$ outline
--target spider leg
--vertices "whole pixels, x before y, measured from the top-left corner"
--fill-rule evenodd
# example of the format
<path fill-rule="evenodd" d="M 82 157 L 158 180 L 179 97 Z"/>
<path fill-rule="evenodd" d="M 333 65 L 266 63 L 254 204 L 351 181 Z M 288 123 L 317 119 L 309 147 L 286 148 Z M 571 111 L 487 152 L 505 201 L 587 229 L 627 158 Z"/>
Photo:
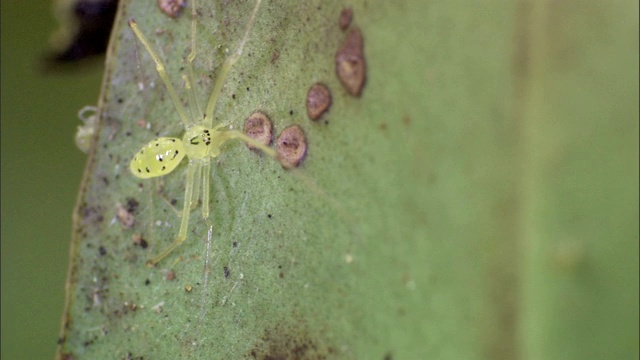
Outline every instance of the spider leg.
<path fill-rule="evenodd" d="M 197 85 L 193 67 L 193 62 L 197 53 L 196 42 L 197 30 L 196 32 L 197 9 L 197 0 L 192 0 L 191 9 L 191 49 L 189 54 L 186 59 L 186 65 L 188 77 L 186 83 L 189 85 L 187 90 L 189 99 L 191 115 L 194 120 L 199 121 L 204 115 L 195 90 L 196 85 Z"/>
<path fill-rule="evenodd" d="M 202 215 L 204 219 L 208 219 L 210 210 L 209 204 L 210 188 L 210 176 L 211 162 L 210 158 L 206 158 L 203 163 L 202 168 Z"/>
<path fill-rule="evenodd" d="M 215 107 L 223 86 L 230 70 L 234 64 L 241 56 L 249 34 L 255 22 L 255 17 L 261 3 L 261 0 L 257 0 L 249 20 L 242 40 L 236 51 L 229 56 L 225 61 L 222 66 L 215 82 L 214 88 L 208 101 L 205 113 L 204 126 L 208 128 L 211 128 L 213 124 L 213 118 Z"/>
<path fill-rule="evenodd" d="M 197 208 L 201 188 L 202 172 L 202 166 L 203 160 L 194 160 L 194 162 L 198 162 L 200 164 L 199 165 L 196 172 L 194 176 L 194 182 L 192 196 L 190 200 L 191 211 Z"/>
<path fill-rule="evenodd" d="M 177 238 L 171 243 L 171 245 L 155 257 L 147 262 L 147 265 L 154 266 L 173 251 L 185 241 L 187 237 L 187 233 L 191 208 L 190 203 L 190 199 L 192 199 L 196 173 L 200 172 L 202 167 L 202 161 L 190 160 L 187 170 L 186 185 L 184 198 L 184 202 L 181 219 L 180 229 L 179 229 Z"/>
<path fill-rule="evenodd" d="M 252 146 L 259 149 L 272 158 L 277 160 L 278 158 L 277 154 L 275 150 L 252 138 L 239 131 L 235 130 L 226 130 L 228 131 L 223 131 L 221 136 L 224 136 L 227 140 L 234 139 L 239 139 Z"/>
<path fill-rule="evenodd" d="M 181 119 L 185 126 L 185 127 L 191 124 L 184 107 L 180 101 L 174 87 L 173 87 L 166 71 L 166 67 L 164 63 L 153 48 L 147 39 L 138 27 L 134 19 L 130 19 L 128 23 L 131 28 L 138 39 L 143 45 L 153 60 L 156 65 L 156 69 L 161 79 L 165 85 L 169 93 L 171 99 Z"/>

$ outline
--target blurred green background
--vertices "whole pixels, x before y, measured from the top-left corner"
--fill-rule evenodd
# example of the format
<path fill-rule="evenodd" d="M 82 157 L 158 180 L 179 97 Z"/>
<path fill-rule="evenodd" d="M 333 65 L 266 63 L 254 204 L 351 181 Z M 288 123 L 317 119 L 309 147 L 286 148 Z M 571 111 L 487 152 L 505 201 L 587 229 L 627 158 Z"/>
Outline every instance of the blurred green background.
<path fill-rule="evenodd" d="M 74 142 L 74 134 L 80 122 L 77 117 L 78 110 L 86 105 L 94 105 L 97 101 L 102 73 L 102 59 L 97 60 L 77 71 L 43 74 L 39 67 L 41 58 L 49 50 L 48 38 L 57 27 L 52 11 L 53 3 L 45 1 L 3 0 L 1 7 L 1 168 L 2 174 L 1 191 L 1 280 L 2 286 L 1 309 L 2 329 L 1 354 L 3 359 L 53 359 L 64 301 L 64 290 L 71 230 L 71 213 L 87 156 L 77 149 Z"/>

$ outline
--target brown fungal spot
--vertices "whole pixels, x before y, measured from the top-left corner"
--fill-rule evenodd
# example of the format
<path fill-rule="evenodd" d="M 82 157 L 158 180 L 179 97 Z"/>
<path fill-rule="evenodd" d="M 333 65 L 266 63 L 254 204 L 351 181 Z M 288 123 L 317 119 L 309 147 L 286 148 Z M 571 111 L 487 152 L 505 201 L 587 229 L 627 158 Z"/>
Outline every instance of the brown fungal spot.
<path fill-rule="evenodd" d="M 175 271 L 174 270 L 170 270 L 166 273 L 165 278 L 168 281 L 173 281 L 176 277 Z"/>
<path fill-rule="evenodd" d="M 138 206 L 139 206 L 139 202 L 136 199 L 132 198 L 127 198 L 126 201 L 126 210 L 132 213 L 136 211 Z"/>
<path fill-rule="evenodd" d="M 141 248 L 146 249 L 148 246 L 148 242 L 139 234 L 135 234 L 131 236 L 134 243 L 136 246 L 140 246 Z"/>
<path fill-rule="evenodd" d="M 296 314 L 291 314 L 292 321 L 288 323 L 282 322 L 278 322 L 271 324 L 264 330 L 264 334 L 254 340 L 249 351 L 246 354 L 245 358 L 256 360 L 279 359 L 328 359 L 345 358 L 344 354 L 339 354 L 335 347 L 331 345 L 323 335 L 323 330 L 310 327 L 305 319 Z"/>
<path fill-rule="evenodd" d="M 270 62 L 273 64 L 279 59 L 280 55 L 280 53 L 278 49 L 274 49 L 276 50 L 273 50 Z"/>
<path fill-rule="evenodd" d="M 346 30 L 350 24 L 352 20 L 353 16 L 353 12 L 351 8 L 345 8 L 341 11 L 339 19 L 339 26 L 342 31 Z"/>
<path fill-rule="evenodd" d="M 407 114 L 406 113 L 403 117 L 402 121 L 404 125 L 404 126 L 409 127 L 411 124 L 411 119 L 409 115 Z"/>
<path fill-rule="evenodd" d="M 336 53 L 335 58 L 337 75 L 344 88 L 353 96 L 360 96 L 366 79 L 366 64 L 363 49 L 363 39 L 361 31 L 356 27 L 347 33 L 347 37 Z"/>
<path fill-rule="evenodd" d="M 272 123 L 268 116 L 262 112 L 256 111 L 247 118 L 244 125 L 244 133 L 251 138 L 261 143 L 266 146 L 270 145 L 272 141 Z M 257 150 L 253 145 L 247 144 L 248 148 L 252 150 Z"/>
<path fill-rule="evenodd" d="M 276 142 L 277 151 L 278 155 L 278 159 L 283 167 L 286 169 L 290 169 L 299 166 L 306 154 L 307 148 L 306 138 L 302 128 L 298 125 L 293 125 L 284 129 L 279 136 Z"/>
<path fill-rule="evenodd" d="M 116 206 L 116 212 L 117 210 L 116 216 L 120 224 L 123 229 L 128 229 L 132 228 L 135 222 L 135 218 L 132 211 L 130 211 L 126 207 L 119 203 Z"/>
<path fill-rule="evenodd" d="M 331 95 L 329 89 L 324 85 L 320 83 L 316 83 L 310 87 L 308 92 L 306 101 L 307 113 L 311 120 L 317 120 L 322 114 L 328 110 L 331 104 Z"/>
<path fill-rule="evenodd" d="M 186 0 L 157 0 L 158 5 L 163 12 L 170 17 L 175 18 L 179 16 L 182 9 L 185 5 Z"/>

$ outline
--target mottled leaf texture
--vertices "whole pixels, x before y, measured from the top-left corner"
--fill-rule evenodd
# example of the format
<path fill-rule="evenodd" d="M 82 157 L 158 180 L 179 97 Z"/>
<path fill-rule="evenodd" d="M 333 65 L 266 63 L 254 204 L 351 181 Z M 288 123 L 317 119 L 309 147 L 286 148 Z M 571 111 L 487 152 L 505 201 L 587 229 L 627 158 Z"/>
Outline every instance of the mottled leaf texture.
<path fill-rule="evenodd" d="M 175 20 L 161 11 L 155 1 L 122 1 L 111 40 L 100 107 L 100 122 L 76 213 L 67 305 L 58 357 L 80 359 L 638 359 L 638 2 L 582 0 L 564 1 L 263 1 L 242 56 L 230 72 L 217 106 L 215 121 L 243 130 L 244 120 L 257 110 L 272 119 L 274 141 L 283 129 L 296 124 L 303 128 L 308 148 L 302 164 L 293 171 L 237 142 L 229 142 L 211 167 L 211 219 L 202 220 L 200 203 L 191 213 L 187 241 L 152 269 L 145 262 L 171 243 L 179 228 L 187 162 L 163 178 L 139 180 L 128 172 L 130 158 L 156 136 L 180 137 L 184 129 L 148 54 L 126 24 L 133 17 L 167 64 L 167 71 L 184 105 L 189 101 L 181 73 L 190 49 L 190 1 Z M 201 1 L 198 10 L 195 76 L 198 102 L 205 103 L 224 58 L 240 43 L 254 1 Z M 366 76 L 359 97 L 351 96 L 337 77 L 335 56 L 353 29 L 360 29 Z M 323 83 L 331 93 L 331 108 L 316 122 L 306 114 L 306 95 L 315 83 Z M 354 12 L 348 29 L 340 29 L 340 14 L 347 6 Z"/>

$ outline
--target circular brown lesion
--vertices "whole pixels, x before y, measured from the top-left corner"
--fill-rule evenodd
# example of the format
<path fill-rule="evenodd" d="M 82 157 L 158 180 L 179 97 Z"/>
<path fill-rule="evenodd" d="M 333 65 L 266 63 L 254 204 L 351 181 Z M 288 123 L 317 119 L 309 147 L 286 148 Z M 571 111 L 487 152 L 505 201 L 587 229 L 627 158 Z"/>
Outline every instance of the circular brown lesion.
<path fill-rule="evenodd" d="M 360 96 L 366 80 L 366 63 L 363 49 L 364 41 L 362 33 L 358 28 L 354 28 L 348 33 L 346 38 L 336 53 L 335 57 L 336 73 L 344 88 L 352 95 L 358 97 Z"/>
<path fill-rule="evenodd" d="M 339 21 L 339 26 L 342 31 L 346 30 L 349 26 L 352 20 L 353 16 L 353 11 L 351 8 L 347 7 L 342 10 L 340 14 Z"/>
<path fill-rule="evenodd" d="M 246 120 L 244 126 L 244 133 L 249 137 L 261 143 L 266 146 L 270 145 L 272 141 L 272 132 L 273 126 L 271 121 L 268 116 L 264 112 L 256 111 L 249 116 Z M 255 147 L 247 143 L 248 148 L 252 150 L 257 150 Z"/>
<path fill-rule="evenodd" d="M 304 159 L 307 151 L 307 144 L 306 137 L 302 128 L 298 125 L 293 125 L 284 129 L 276 140 L 276 147 L 279 161 L 285 169 L 290 169 L 299 166 Z"/>
<path fill-rule="evenodd" d="M 306 102 L 307 114 L 311 120 L 315 120 L 319 119 L 321 115 L 325 113 L 329 108 L 331 104 L 331 95 L 329 89 L 325 85 L 320 83 L 316 83 L 310 87 L 307 96 Z"/>
<path fill-rule="evenodd" d="M 173 18 L 175 18 L 179 16 L 181 12 L 185 5 L 186 0 L 157 0 L 158 5 L 161 10 L 167 15 Z"/>

